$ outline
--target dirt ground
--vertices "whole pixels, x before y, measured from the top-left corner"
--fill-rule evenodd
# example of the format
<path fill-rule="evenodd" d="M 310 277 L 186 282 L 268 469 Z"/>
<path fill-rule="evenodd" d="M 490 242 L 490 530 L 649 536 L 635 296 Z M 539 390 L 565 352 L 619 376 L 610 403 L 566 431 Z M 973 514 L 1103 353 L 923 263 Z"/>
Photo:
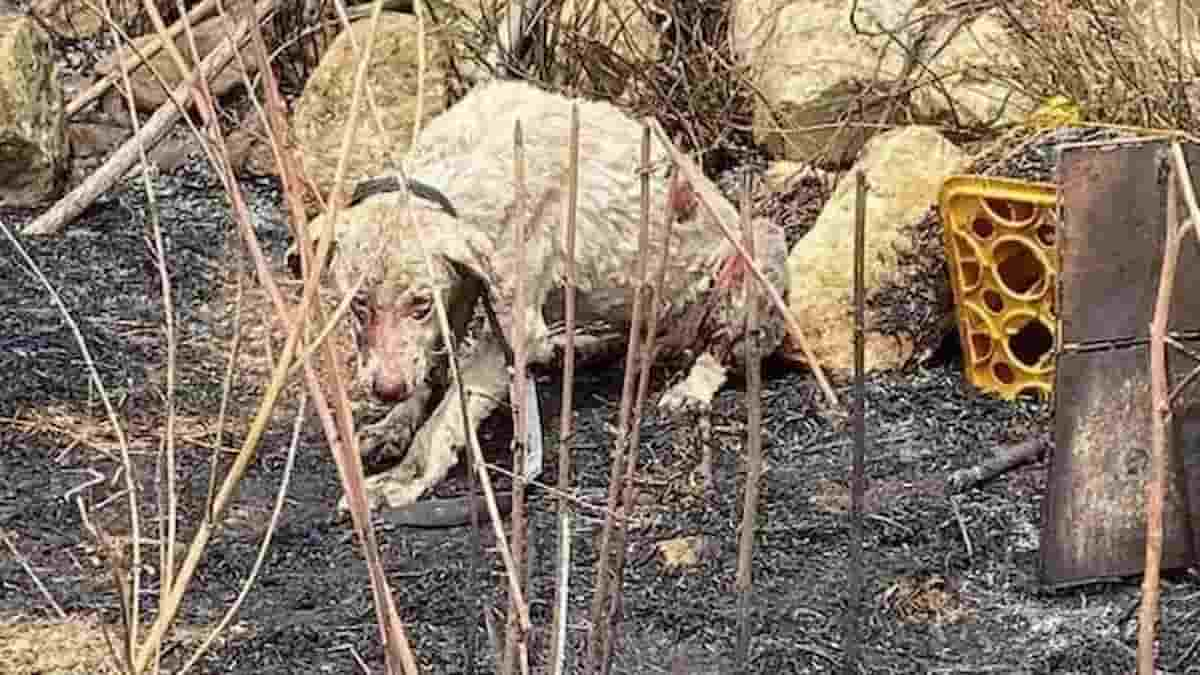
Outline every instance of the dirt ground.
<path fill-rule="evenodd" d="M 1044 464 L 1026 466 L 952 499 L 943 492 L 947 474 L 987 458 L 993 448 L 1047 429 L 1050 413 L 1041 403 L 1006 403 L 976 394 L 964 381 L 952 344 L 931 363 L 869 379 L 864 673 L 1127 673 L 1133 671 L 1138 579 L 1046 593 L 1036 579 Z M 84 532 L 75 496 L 89 504 L 91 524 L 118 540 L 130 538 L 116 441 L 69 328 L 7 240 L 0 256 L 0 526 L 20 557 L 0 552 L 0 673 L 113 673 L 103 630 L 117 631 L 120 614 L 103 548 Z M 733 673 L 736 530 L 740 511 L 745 400 L 741 382 L 720 394 L 712 425 L 719 448 L 716 491 L 706 497 L 697 482 L 698 453 L 685 424 L 648 413 L 642 431 L 640 480 L 645 525 L 630 533 L 618 673 L 668 673 L 675 658 L 687 673 Z M 767 460 L 754 571 L 750 672 L 823 673 L 839 669 L 846 584 L 849 426 L 822 413 L 812 376 L 772 362 L 767 367 L 764 450 Z M 364 564 L 349 526 L 331 519 L 340 484 L 318 424 L 310 412 L 302 430 L 281 518 L 260 574 L 237 617 L 192 673 L 360 673 L 359 659 L 377 673 L 383 665 Z M 22 241 L 73 315 L 128 434 L 137 461 L 143 535 L 143 607 L 153 613 L 158 586 L 153 461 L 163 435 L 166 354 L 162 334 L 162 305 L 140 184 L 132 181 L 90 209 L 63 236 Z M 234 318 L 236 260 L 224 196 L 204 168 L 195 163 L 157 179 L 179 326 L 178 416 L 182 528 L 176 539 L 186 545 L 203 507 Z M 384 563 L 423 673 L 462 673 L 468 643 L 480 645 L 474 672 L 492 672 L 486 627 L 474 601 L 504 608 L 500 559 L 490 550 L 475 574 L 472 529 L 414 530 L 390 525 L 384 515 L 376 519 Z M 200 565 L 163 662 L 171 672 L 219 621 L 253 567 L 288 457 L 290 427 L 301 387 L 291 386 L 280 404 L 230 515 Z M 581 488 L 605 487 L 621 374 L 619 368 L 584 370 L 577 379 L 576 481 Z M 241 354 L 221 448 L 238 448 L 263 389 L 267 343 L 280 346 L 259 288 L 247 281 Z M 1166 576 L 1162 601 L 1164 626 L 1158 662 L 1166 673 L 1200 673 L 1200 580 L 1194 570 Z M 536 489 L 531 500 L 534 562 L 531 589 L 535 661 L 540 664 L 553 589 L 554 501 Z M 600 522 L 583 511 L 575 522 L 570 635 L 576 655 L 582 647 Z M 268 253 L 279 270 L 288 237 L 272 182 L 244 182 Z M 538 378 L 548 445 L 544 482 L 555 482 L 559 378 L 549 371 Z M 704 538 L 696 565 L 669 569 L 655 545 L 686 535 Z M 501 464 L 510 429 L 503 419 L 488 424 L 484 440 Z M 0 217 L 14 231 L 34 214 L 6 210 Z M 461 473 L 438 491 L 448 495 L 466 489 Z M 663 391 L 666 373 L 658 374 L 653 396 Z"/>

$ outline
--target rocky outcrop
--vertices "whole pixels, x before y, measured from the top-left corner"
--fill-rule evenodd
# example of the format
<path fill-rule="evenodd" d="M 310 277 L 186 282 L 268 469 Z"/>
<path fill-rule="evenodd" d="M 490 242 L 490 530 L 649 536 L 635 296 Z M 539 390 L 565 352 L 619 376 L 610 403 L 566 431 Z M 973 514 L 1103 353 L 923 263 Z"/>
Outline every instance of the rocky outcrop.
<path fill-rule="evenodd" d="M 986 126 L 1013 122 L 1029 112 L 1033 105 L 1019 94 L 985 74 L 984 66 L 993 66 L 1007 58 L 1008 37 L 996 14 L 969 15 L 943 1 L 923 3 L 912 0 L 825 0 L 799 3 L 792 0 L 741 0 L 734 11 L 732 37 L 735 54 L 748 64 L 757 88 L 764 96 L 755 111 L 755 139 L 780 158 L 842 166 L 853 161 L 867 139 L 879 131 L 879 123 L 906 121 L 926 124 L 952 120 L 965 125 Z M 840 124 L 849 115 L 857 125 Z"/>
<path fill-rule="evenodd" d="M 952 320 L 948 279 L 939 261 L 944 259 L 940 243 L 940 224 L 923 218 L 935 203 L 944 178 L 967 167 L 969 157 L 932 128 L 913 126 L 887 132 L 869 140 L 854 170 L 842 178 L 811 231 L 793 247 L 788 260 L 789 304 L 820 364 L 834 374 L 846 374 L 853 366 L 853 236 L 857 169 L 864 171 L 869 187 L 866 207 L 864 281 L 867 298 L 865 360 L 867 370 L 900 368 L 922 348 L 913 335 L 941 336 Z M 923 324 L 897 327 L 893 311 L 903 307 L 906 320 Z M 783 350 L 788 357 L 799 359 L 799 349 L 790 345 Z"/>
<path fill-rule="evenodd" d="M 417 20 L 410 14 L 386 12 L 381 15 L 366 76 L 366 86 L 370 87 L 378 110 L 378 119 L 364 94 L 353 141 L 344 176 L 343 195 L 348 198 L 358 180 L 384 173 L 389 166 L 400 164 L 411 143 L 417 111 L 418 75 Z M 342 32 L 333 42 L 307 83 L 295 111 L 293 127 L 304 170 L 326 201 L 332 191 L 341 146 L 352 105 L 357 57 L 348 33 Z M 443 49 L 439 40 L 427 35 L 427 69 L 425 74 L 422 125 L 446 107 L 446 92 Z M 366 47 L 372 21 L 363 19 L 352 23 L 351 31 L 360 48 Z"/>
<path fill-rule="evenodd" d="M 33 206 L 55 197 L 61 189 L 68 161 L 63 109 L 63 94 L 56 73 L 50 41 L 45 31 L 29 18 L 13 16 L 0 16 L 0 203 L 17 206 Z"/>

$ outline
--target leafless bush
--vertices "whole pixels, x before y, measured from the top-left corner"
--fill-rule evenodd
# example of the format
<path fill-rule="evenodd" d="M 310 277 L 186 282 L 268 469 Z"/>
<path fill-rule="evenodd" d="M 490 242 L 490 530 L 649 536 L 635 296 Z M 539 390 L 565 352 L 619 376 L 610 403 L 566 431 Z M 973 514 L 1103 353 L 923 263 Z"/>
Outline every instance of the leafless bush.
<path fill-rule="evenodd" d="M 1195 30 L 1194 22 L 1174 15 L 1177 3 L 1163 3 L 1162 7 L 1137 10 L 1123 0 L 1019 0 L 999 3 L 1014 39 L 1012 65 L 996 69 L 996 75 L 1009 81 L 1021 91 L 1039 101 L 1062 95 L 1078 105 L 1086 121 L 1164 128 L 1190 128 L 1195 126 L 1199 91 L 1195 84 L 1200 65 L 1192 40 Z"/>
<path fill-rule="evenodd" d="M 443 33 L 451 52 L 451 96 L 456 99 L 480 76 L 492 76 L 506 66 L 515 75 L 563 93 L 611 101 L 636 115 L 652 115 L 690 151 L 703 153 L 706 170 L 726 165 L 730 148 L 749 145 L 750 85 L 745 66 L 733 57 L 729 42 L 730 3 L 722 0 L 666 0 L 656 3 L 603 0 L 543 0 L 525 0 L 526 11 L 535 17 L 527 30 L 531 40 L 512 49 L 513 22 L 507 17 L 508 0 L 476 0 L 472 2 L 429 1 L 432 22 L 449 29 Z"/>

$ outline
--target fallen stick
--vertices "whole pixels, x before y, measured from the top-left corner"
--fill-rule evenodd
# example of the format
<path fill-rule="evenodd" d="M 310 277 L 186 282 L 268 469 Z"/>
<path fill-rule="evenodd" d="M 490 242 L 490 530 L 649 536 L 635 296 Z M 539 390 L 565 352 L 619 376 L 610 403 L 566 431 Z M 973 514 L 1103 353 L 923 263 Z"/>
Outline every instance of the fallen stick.
<path fill-rule="evenodd" d="M 1037 461 L 1051 445 L 1049 437 L 1042 433 L 1013 445 L 995 448 L 992 456 L 980 464 L 953 472 L 947 479 L 947 492 L 952 494 L 964 491 L 969 488 L 989 480 L 1018 466 Z"/>
<path fill-rule="evenodd" d="M 125 70 L 132 71 L 158 53 L 165 46 L 161 35 L 155 34 L 145 47 L 140 50 L 130 48 L 134 52 L 124 59 L 124 63 L 116 63 L 112 72 L 91 85 L 88 89 L 76 96 L 64 109 L 64 116 L 68 119 L 92 102 L 102 96 L 110 89 Z M 217 0 L 205 0 L 193 8 L 186 16 L 179 19 L 168 29 L 168 37 L 173 40 L 184 30 L 186 23 L 194 24 L 212 15 L 217 7 Z M 119 59 L 119 49 L 115 57 Z"/>
<path fill-rule="evenodd" d="M 235 47 L 240 50 L 251 37 L 250 27 L 270 13 L 278 0 L 262 0 L 256 5 L 253 20 L 245 18 L 238 23 L 231 40 L 224 41 L 202 61 L 199 67 L 172 91 L 171 100 L 165 103 L 153 114 L 138 134 L 131 138 L 108 159 L 100 168 L 43 214 L 22 229 L 24 235 L 55 235 L 91 205 L 98 197 L 120 179 L 139 160 L 141 147 L 148 149 L 156 145 L 190 105 L 192 90 L 201 76 L 209 80 L 229 64 L 235 53 Z"/>

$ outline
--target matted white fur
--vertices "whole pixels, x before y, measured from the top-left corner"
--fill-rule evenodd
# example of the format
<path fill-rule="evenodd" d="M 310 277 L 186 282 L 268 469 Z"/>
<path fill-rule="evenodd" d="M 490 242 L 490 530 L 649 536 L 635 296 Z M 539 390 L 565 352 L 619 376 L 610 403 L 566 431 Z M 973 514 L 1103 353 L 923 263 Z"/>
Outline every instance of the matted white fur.
<path fill-rule="evenodd" d="M 386 419 L 363 430 L 363 444 L 368 454 L 392 444 L 407 452 L 400 465 L 368 480 L 371 503 L 399 506 L 412 502 L 446 475 L 466 441 L 455 390 L 450 390 L 427 420 L 413 420 L 424 407 L 411 399 L 428 394 L 429 379 L 437 375 L 435 351 L 440 343 L 436 322 L 428 316 L 415 318 L 393 309 L 410 306 L 437 289 L 447 301 L 459 337 L 480 291 L 474 275 L 485 279 L 507 335 L 515 317 L 524 322 L 530 363 L 545 362 L 554 355 L 546 321 L 560 314 L 563 277 L 562 212 L 572 100 L 520 82 L 492 81 L 481 85 L 426 126 L 405 163 L 406 176 L 441 190 L 457 210 L 457 220 L 433 204 L 412 200 L 416 231 L 406 224 L 401 193 L 380 194 L 344 211 L 335 226 L 337 246 L 333 264 L 339 285 L 346 290 L 365 272 L 364 296 L 387 322 L 362 348 L 359 377 L 364 384 L 390 383 L 409 394 Z M 620 332 L 628 324 L 637 277 L 642 124 L 608 103 L 578 100 L 581 124 L 576 263 L 580 325 L 601 322 Z M 674 226 L 659 314 L 660 339 L 694 364 L 693 372 L 662 398 L 664 406 L 707 405 L 731 367 L 740 367 L 745 300 L 740 281 L 717 283 L 716 276 L 735 251 L 701 208 Z M 462 370 L 474 427 L 508 396 L 508 375 L 496 338 L 488 333 L 463 356 Z M 522 124 L 529 203 L 550 199 L 547 215 L 529 235 L 527 259 L 516 260 L 511 231 L 516 218 L 528 219 L 530 210 L 518 211 L 514 181 L 513 128 L 518 119 Z M 652 143 L 650 275 L 656 274 L 667 213 L 669 159 L 655 138 Z M 786 292 L 786 244 L 782 230 L 764 220 L 755 220 L 759 264 L 773 284 Z M 782 318 L 760 293 L 762 352 L 772 352 L 783 337 Z M 511 305 L 517 267 L 525 269 L 530 305 L 520 312 Z M 428 278 L 416 237 L 436 259 L 436 278 Z M 729 223 L 738 220 L 732 203 L 717 205 Z M 691 314 L 701 302 L 710 311 Z"/>

